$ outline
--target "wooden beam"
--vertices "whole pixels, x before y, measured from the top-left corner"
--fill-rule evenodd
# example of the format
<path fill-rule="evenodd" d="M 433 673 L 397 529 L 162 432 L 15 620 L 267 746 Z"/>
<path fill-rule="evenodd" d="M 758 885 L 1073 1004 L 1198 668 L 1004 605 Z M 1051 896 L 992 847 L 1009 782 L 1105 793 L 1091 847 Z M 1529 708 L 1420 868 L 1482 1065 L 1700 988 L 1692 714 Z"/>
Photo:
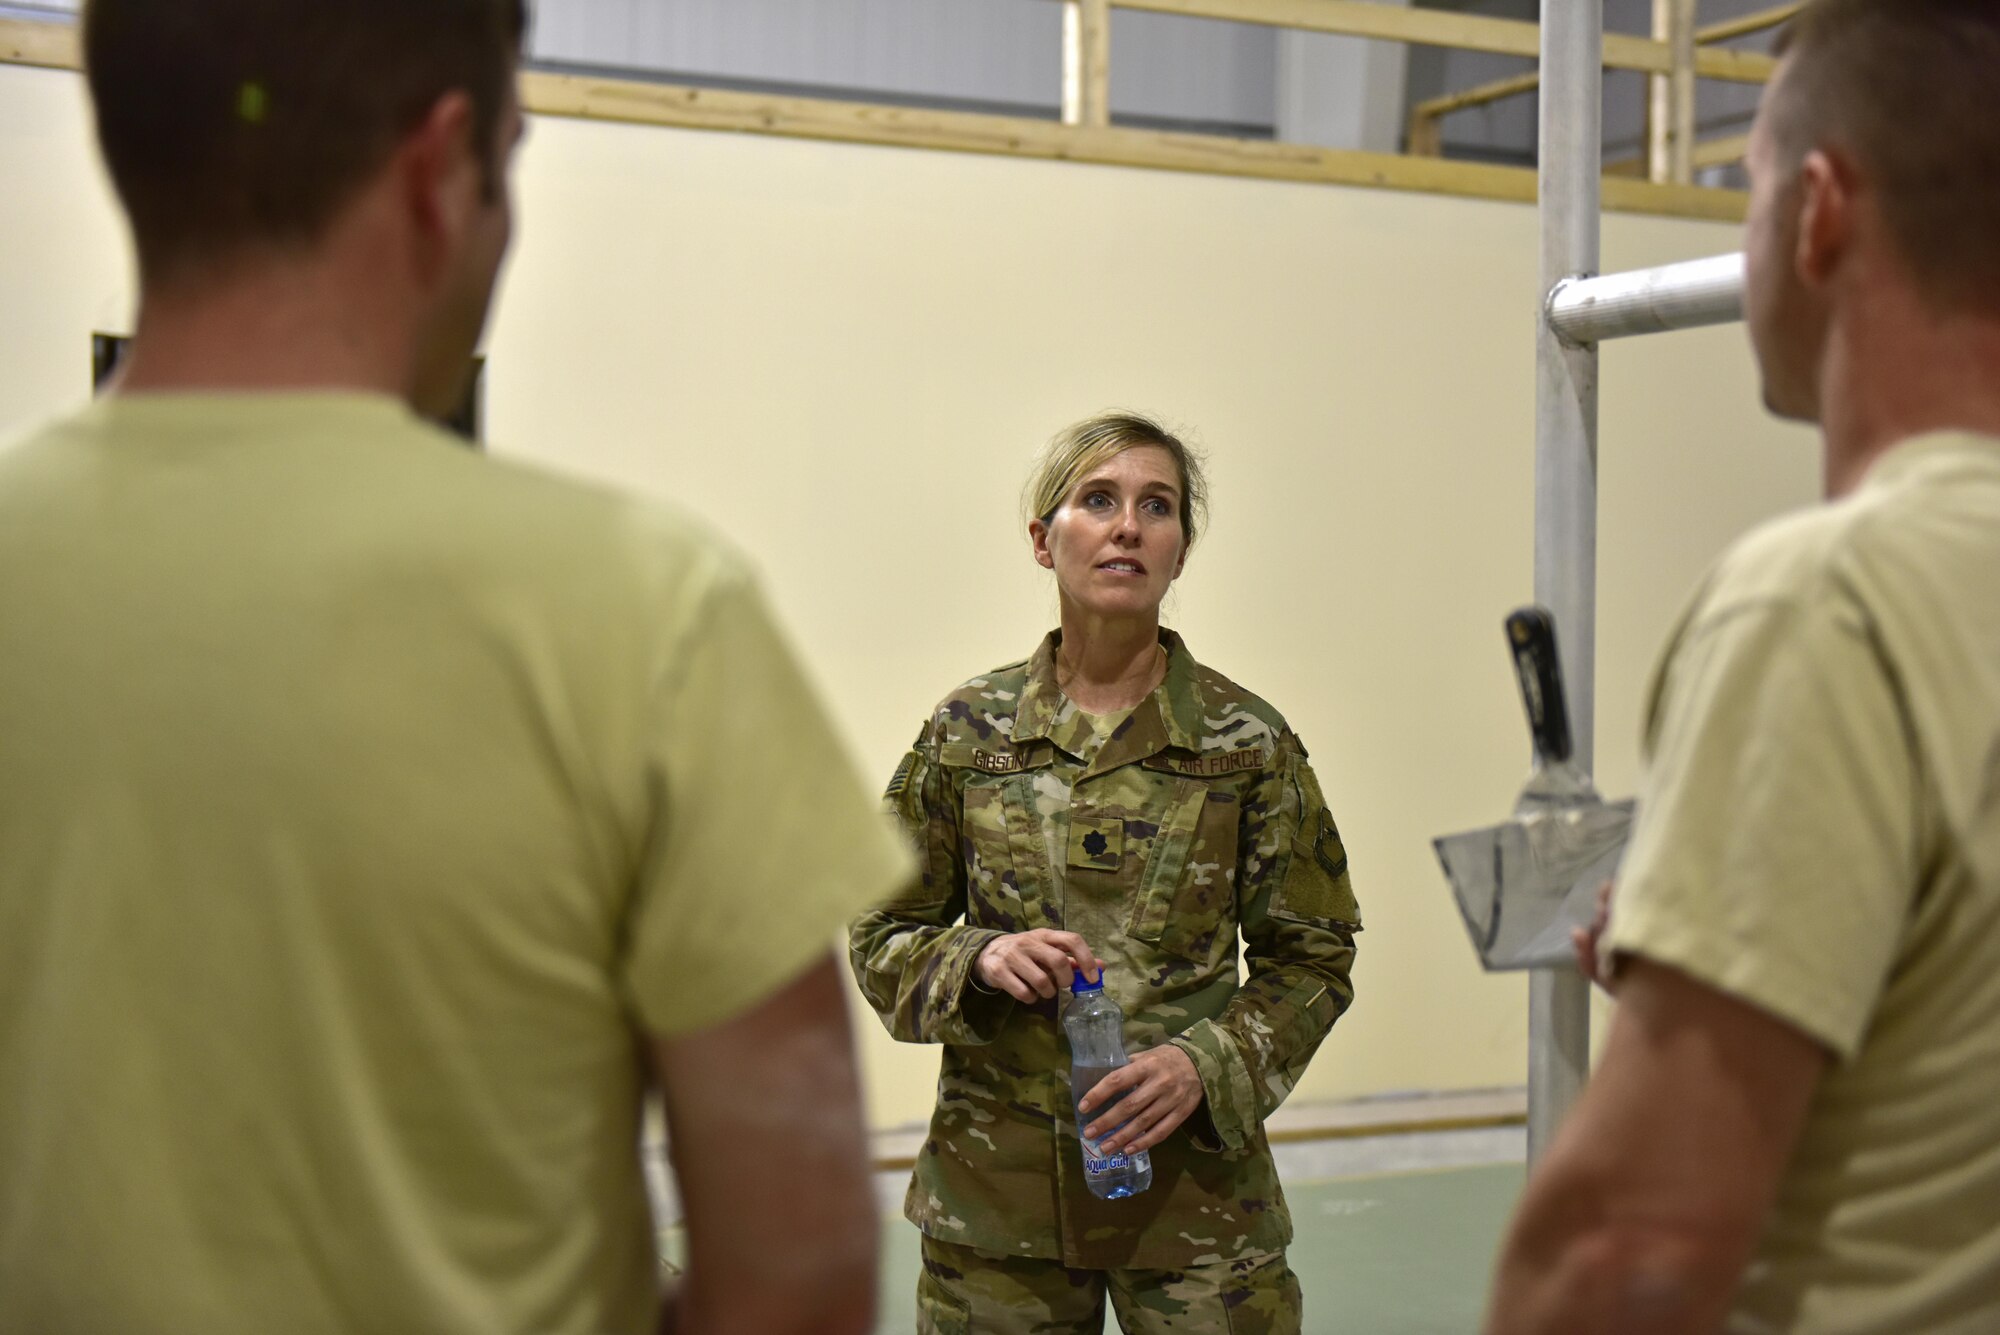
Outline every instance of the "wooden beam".
<path fill-rule="evenodd" d="M 1542 81 L 1538 70 L 1493 81 L 1414 104 L 1409 115 L 1406 152 L 1431 153 L 1441 152 L 1441 129 L 1437 121 L 1454 112 L 1537 91 Z M 1775 61 L 1758 54 L 1698 49 L 1695 58 L 1696 76 L 1739 82 L 1767 82 L 1775 68 Z M 1804 0 L 1696 30 L 1695 37 L 1698 48 L 1783 24 L 1804 8 Z"/>
<path fill-rule="evenodd" d="M 1693 170 L 1692 152 L 1695 130 L 1695 71 L 1696 43 L 1695 0 L 1653 0 L 1653 31 L 1655 38 L 1666 43 L 1674 55 L 1674 67 L 1668 74 L 1649 76 L 1647 139 L 1648 178 L 1656 182 L 1691 183 Z"/>
<path fill-rule="evenodd" d="M 1111 32 L 1109 0 L 1064 0 L 1064 76 L 1061 120 L 1064 124 L 1099 127 L 1109 126 L 1109 52 Z"/>
<path fill-rule="evenodd" d="M 1068 127 L 1051 121 L 766 95 L 531 72 L 522 77 L 524 106 L 536 113 L 694 129 L 738 131 L 833 141 L 957 151 L 1326 184 L 1376 187 L 1517 202 L 1533 201 L 1537 182 L 1533 170 L 1255 140 L 1118 128 Z M 1742 221 L 1748 197 L 1740 192 L 1630 182 L 1606 189 L 1606 207 L 1616 210 L 1732 222 Z"/>
<path fill-rule="evenodd" d="M 1408 8 L 1365 0 L 1111 0 L 1115 7 L 1399 42 L 1487 52 L 1534 59 L 1539 57 L 1539 25 L 1528 21 L 1491 18 L 1441 10 Z M 1606 67 L 1664 74 L 1673 71 L 1672 51 L 1666 43 L 1632 35 L 1606 34 L 1604 41 Z M 1754 53 L 1706 51 L 1698 59 L 1698 72 L 1705 78 L 1757 83 L 1768 78 L 1770 59 Z"/>
<path fill-rule="evenodd" d="M 14 64 L 57 69 L 82 70 L 80 29 L 74 24 L 0 18 L 0 63 Z"/>
<path fill-rule="evenodd" d="M 1692 165 L 1696 170 L 1742 162 L 1747 155 L 1749 136 L 1746 132 L 1705 141 L 1696 141 L 1692 153 Z M 1640 180 L 1646 180 L 1647 162 L 1643 156 L 1623 158 L 1606 162 L 1603 170 L 1607 177 L 1616 176 Z"/>
<path fill-rule="evenodd" d="M 730 131 L 862 144 L 967 152 L 1332 185 L 1383 188 L 1500 201 L 1533 202 L 1537 175 L 1526 169 L 1194 134 L 1170 134 L 1113 127 L 1067 127 L 1052 121 L 764 95 L 645 82 L 530 72 L 520 76 L 522 103 L 530 113 L 693 130 Z M 1741 223 L 1748 197 L 1741 192 L 1607 180 L 1604 205 L 1614 211 Z M 75 70 L 81 66 L 73 25 L 0 20 L 0 62 Z"/>
<path fill-rule="evenodd" d="M 1747 155 L 1749 137 L 1747 133 L 1720 138 L 1697 144 L 1693 151 L 1693 166 L 1698 169 L 1742 162 Z"/>
<path fill-rule="evenodd" d="M 1754 52 L 1741 52 L 1713 46 L 1703 46 L 1696 52 L 1695 71 L 1699 77 L 1713 80 L 1753 84 L 1768 83 L 1775 72 L 1777 61 L 1772 57 Z"/>
<path fill-rule="evenodd" d="M 1412 107 L 1406 125 L 1403 152 L 1411 156 L 1442 157 L 1442 119 L 1435 115 L 1425 115 L 1420 107 Z"/>
<path fill-rule="evenodd" d="M 1795 0 L 1794 3 L 1781 4 L 1772 8 L 1714 24 L 1698 30 L 1697 40 L 1703 44 L 1721 43 L 1781 26 L 1789 21 L 1805 8 L 1804 0 Z"/>
<path fill-rule="evenodd" d="M 1540 54 L 1537 23 L 1464 14 L 1450 11 L 1408 8 L 1365 0 L 1113 0 L 1117 7 L 1343 35 L 1530 57 Z"/>
<path fill-rule="evenodd" d="M 1412 113 L 1432 118 L 1439 117 L 1461 109 L 1483 105 L 1512 96 L 1536 92 L 1541 86 L 1541 76 L 1538 70 L 1504 79 L 1497 80 L 1457 93 L 1445 95 L 1416 104 Z"/>
<path fill-rule="evenodd" d="M 1540 51 L 1538 23 L 1465 14 L 1452 11 L 1410 8 L 1365 0 L 1112 0 L 1116 7 L 1348 36 L 1476 51 L 1536 59 Z M 1664 71 L 1672 63 L 1664 46 L 1644 38 L 1612 34 L 1605 37 L 1607 66 Z"/>
<path fill-rule="evenodd" d="M 1537 91 L 1541 83 L 1540 71 L 1531 71 L 1416 103 L 1412 109 L 1412 117 L 1436 118 L 1457 111 Z M 1758 63 L 1746 64 L 1734 60 L 1728 67 L 1733 82 L 1766 82 L 1774 65 L 1767 57 L 1755 57 Z M 1697 51 L 1695 68 L 1698 77 L 1722 77 L 1706 71 L 1719 68 L 1713 52 Z M 1726 56 L 1737 56 L 1742 53 L 1719 53 Z"/>

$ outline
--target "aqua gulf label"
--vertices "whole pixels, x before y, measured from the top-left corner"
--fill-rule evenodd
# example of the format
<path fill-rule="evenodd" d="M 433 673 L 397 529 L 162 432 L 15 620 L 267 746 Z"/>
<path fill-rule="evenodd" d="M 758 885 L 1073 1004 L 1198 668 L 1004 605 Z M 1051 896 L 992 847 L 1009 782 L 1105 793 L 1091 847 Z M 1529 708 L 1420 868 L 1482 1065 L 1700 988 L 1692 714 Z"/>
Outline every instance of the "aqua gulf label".
<path fill-rule="evenodd" d="M 1101 981 L 1087 984 L 1080 974 L 1072 984 L 1072 996 L 1062 1019 L 1071 1049 L 1070 1078 L 1074 1108 L 1103 1079 L 1129 1063 L 1123 1044 L 1123 1015 L 1116 1002 L 1104 993 Z M 1150 1187 L 1153 1175 L 1149 1154 L 1106 1152 L 1102 1143 L 1123 1127 L 1115 1121 L 1105 1135 L 1094 1140 L 1084 1134 L 1087 1126 L 1114 1113 L 1122 1096 L 1087 1113 L 1077 1112 L 1076 1119 L 1086 1183 L 1093 1194 L 1110 1201 L 1136 1195 Z"/>

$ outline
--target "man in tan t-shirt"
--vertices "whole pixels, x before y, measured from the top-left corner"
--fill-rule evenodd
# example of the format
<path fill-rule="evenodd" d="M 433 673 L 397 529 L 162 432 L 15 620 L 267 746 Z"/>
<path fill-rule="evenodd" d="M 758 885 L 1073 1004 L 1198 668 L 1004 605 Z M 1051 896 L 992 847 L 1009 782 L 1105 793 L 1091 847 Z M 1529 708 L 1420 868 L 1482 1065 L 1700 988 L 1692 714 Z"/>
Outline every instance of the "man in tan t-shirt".
<path fill-rule="evenodd" d="M 871 1328 L 876 1224 L 835 934 L 857 910 L 897 893 L 910 869 L 739 557 L 673 513 L 473 453 L 425 420 L 457 404 L 508 238 L 520 0 L 92 0 L 84 40 L 101 144 L 138 244 L 143 299 L 127 373 L 108 400 L 0 450 L 0 1330 L 13 1335 L 636 1335 L 676 1324 L 690 1335 L 862 1335 Z M 688 1233 L 685 1281 L 667 1306 L 638 1151 L 641 1099 L 662 1094 Z"/>
<path fill-rule="evenodd" d="M 1488 1330 L 1493 1335 L 1732 1331 L 1912 1335 L 1987 1335 L 2000 1329 L 2000 95 L 2000 7 L 1989 0 L 1815 0 L 1792 29 L 1751 136 L 1747 315 L 1771 408 L 1823 428 L 1827 504 L 1756 531 L 1718 563 L 1674 632 L 1652 688 L 1642 813 L 1602 938 L 1579 943 L 1621 1002 L 1594 1078 L 1529 1185 L 1503 1252 Z"/>

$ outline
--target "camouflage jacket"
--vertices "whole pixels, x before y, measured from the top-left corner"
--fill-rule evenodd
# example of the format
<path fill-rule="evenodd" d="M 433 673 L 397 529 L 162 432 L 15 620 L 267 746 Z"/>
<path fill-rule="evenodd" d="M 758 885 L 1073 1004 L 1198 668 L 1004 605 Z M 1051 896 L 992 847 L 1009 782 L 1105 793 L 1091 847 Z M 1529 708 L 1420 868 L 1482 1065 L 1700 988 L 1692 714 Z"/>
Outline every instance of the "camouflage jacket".
<path fill-rule="evenodd" d="M 944 1044 L 938 1104 L 906 1201 L 906 1215 L 930 1236 L 956 1244 L 1090 1268 L 1173 1268 L 1279 1249 L 1292 1230 L 1261 1123 L 1285 1098 L 1350 998 L 1358 916 L 1341 839 L 1299 742 L 1269 705 L 1194 661 L 1173 633 L 1162 632 L 1170 663 L 1163 683 L 1104 741 L 1055 684 L 1056 633 L 1029 659 L 974 679 L 947 696 L 895 773 L 886 801 L 919 848 L 924 874 L 907 896 L 857 920 L 850 930 L 851 961 L 863 992 L 897 1040 Z M 1057 1000 L 1029 1007 L 971 982 L 971 964 L 991 939 L 1038 926 L 1078 932 L 1106 963 L 1106 987 L 1123 1008 L 1128 1051 L 1172 1041 L 1190 1056 L 1204 1085 L 1205 1104 L 1153 1151 L 1154 1186 L 1136 1198 L 1101 1202 L 1085 1188 Z"/>

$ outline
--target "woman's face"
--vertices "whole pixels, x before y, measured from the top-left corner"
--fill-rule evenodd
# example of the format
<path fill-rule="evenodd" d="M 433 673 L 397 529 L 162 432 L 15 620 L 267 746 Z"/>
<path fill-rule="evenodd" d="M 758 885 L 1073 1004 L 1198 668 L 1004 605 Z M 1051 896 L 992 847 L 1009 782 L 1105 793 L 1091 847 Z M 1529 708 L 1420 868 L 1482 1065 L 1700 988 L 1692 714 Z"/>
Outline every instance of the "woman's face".
<path fill-rule="evenodd" d="M 1054 571 L 1064 601 L 1084 612 L 1110 618 L 1154 616 L 1184 562 L 1183 528 L 1180 519 L 1181 486 L 1173 455 L 1159 446 L 1133 446 L 1110 458 L 1080 480 L 1046 523 L 1038 519 L 1029 524 L 1037 562 Z"/>

